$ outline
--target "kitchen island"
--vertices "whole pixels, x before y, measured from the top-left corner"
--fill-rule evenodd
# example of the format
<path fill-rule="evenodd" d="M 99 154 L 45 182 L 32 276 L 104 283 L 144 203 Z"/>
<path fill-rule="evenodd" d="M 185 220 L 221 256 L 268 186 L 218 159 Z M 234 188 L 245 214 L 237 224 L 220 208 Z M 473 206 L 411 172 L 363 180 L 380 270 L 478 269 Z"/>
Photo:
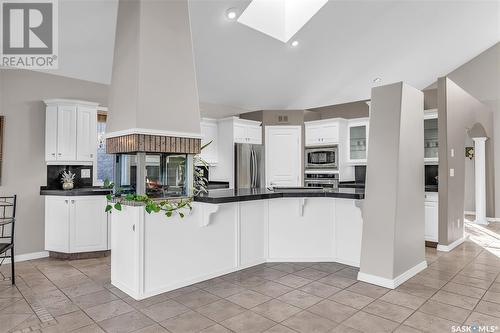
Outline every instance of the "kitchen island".
<path fill-rule="evenodd" d="M 137 300 L 141 299 L 266 262 L 338 262 L 359 267 L 361 247 L 362 227 L 361 208 L 364 196 L 363 189 L 346 188 L 330 191 L 314 191 L 303 189 L 276 191 L 263 189 L 215 190 L 194 199 L 193 208 L 183 219 L 178 216 L 169 218 L 161 214 L 147 214 L 141 206 L 124 205 L 122 211 L 114 211 L 111 215 L 111 283 Z"/>

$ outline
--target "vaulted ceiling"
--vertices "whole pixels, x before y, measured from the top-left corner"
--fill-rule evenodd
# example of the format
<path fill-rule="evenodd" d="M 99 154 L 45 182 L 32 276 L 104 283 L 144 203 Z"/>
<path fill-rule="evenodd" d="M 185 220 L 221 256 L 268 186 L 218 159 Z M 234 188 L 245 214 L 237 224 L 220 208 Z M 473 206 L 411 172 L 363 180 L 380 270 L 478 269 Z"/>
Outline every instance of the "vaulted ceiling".
<path fill-rule="evenodd" d="M 268 109 L 303 109 L 370 98 L 370 90 L 373 85 L 404 81 L 417 88 L 422 89 L 490 47 L 500 40 L 500 6 L 498 1 L 330 1 L 291 39 L 301 43 L 294 48 L 275 39 L 234 21 L 227 20 L 224 15 L 228 8 L 235 8 L 241 12 L 250 1 L 208 0 L 190 0 L 191 23 L 200 102 L 227 105 L 249 110 Z M 104 83 L 110 83 L 117 4 L 117 0 L 60 0 L 60 68 L 56 74 Z M 380 83 L 373 83 L 374 78 L 382 78 Z"/>

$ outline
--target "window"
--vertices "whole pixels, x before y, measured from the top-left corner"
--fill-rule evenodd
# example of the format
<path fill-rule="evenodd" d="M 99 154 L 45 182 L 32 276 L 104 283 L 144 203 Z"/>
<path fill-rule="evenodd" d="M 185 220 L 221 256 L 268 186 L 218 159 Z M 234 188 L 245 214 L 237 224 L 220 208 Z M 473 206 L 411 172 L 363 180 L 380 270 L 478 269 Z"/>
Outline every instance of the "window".
<path fill-rule="evenodd" d="M 113 155 L 106 153 L 106 142 L 105 138 L 106 128 L 106 114 L 101 112 L 98 114 L 97 127 L 97 167 L 96 165 L 97 179 L 98 183 L 103 184 L 106 179 L 113 181 L 114 179 L 114 159 Z"/>

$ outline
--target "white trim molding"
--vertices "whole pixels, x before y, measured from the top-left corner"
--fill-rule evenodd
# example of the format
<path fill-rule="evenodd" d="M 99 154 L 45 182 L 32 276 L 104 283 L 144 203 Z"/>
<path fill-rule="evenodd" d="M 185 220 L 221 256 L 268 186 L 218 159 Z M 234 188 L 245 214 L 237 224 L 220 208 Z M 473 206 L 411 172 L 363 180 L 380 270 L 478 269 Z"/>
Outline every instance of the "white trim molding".
<path fill-rule="evenodd" d="M 132 128 L 130 129 L 117 131 L 106 133 L 105 137 L 108 138 L 118 137 L 128 135 L 137 134 L 154 135 L 158 136 L 179 137 L 188 138 L 201 139 L 202 137 L 201 133 L 171 131 L 140 128 Z"/>
<path fill-rule="evenodd" d="M 80 100 L 64 99 L 47 99 L 43 102 L 47 105 L 59 104 L 70 105 L 74 105 L 78 104 L 79 105 L 85 105 L 94 107 L 98 107 L 99 103 L 87 101 Z"/>
<path fill-rule="evenodd" d="M 500 217 L 486 217 L 486 220 L 489 222 L 500 222 Z M 475 211 L 466 211 L 465 210 L 464 215 L 468 215 L 475 216 Z M 471 222 L 473 222 L 472 220 Z"/>
<path fill-rule="evenodd" d="M 453 250 L 453 249 L 461 244 L 466 240 L 468 236 L 464 236 L 464 237 L 458 239 L 451 243 L 452 244 L 446 245 L 438 244 L 437 249 L 439 251 L 445 252 L 449 252 Z"/>
<path fill-rule="evenodd" d="M 393 279 L 390 279 L 369 274 L 361 272 L 358 273 L 357 280 L 361 281 L 391 289 L 394 289 L 417 274 L 423 270 L 427 268 L 427 262 L 424 260 L 418 264 Z"/>
<path fill-rule="evenodd" d="M 28 253 L 24 254 L 16 255 L 14 257 L 15 262 L 19 262 L 37 259 L 49 257 L 49 252 L 47 251 L 41 251 L 39 252 Z M 10 258 L 6 258 L 3 264 L 7 264 L 11 262 Z"/>

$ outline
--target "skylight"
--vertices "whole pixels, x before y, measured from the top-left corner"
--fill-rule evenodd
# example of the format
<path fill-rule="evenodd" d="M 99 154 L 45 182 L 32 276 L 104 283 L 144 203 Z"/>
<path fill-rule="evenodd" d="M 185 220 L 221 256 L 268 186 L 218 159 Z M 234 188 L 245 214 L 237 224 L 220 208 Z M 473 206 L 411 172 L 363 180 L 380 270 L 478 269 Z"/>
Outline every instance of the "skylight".
<path fill-rule="evenodd" d="M 286 43 L 329 1 L 327 0 L 253 0 L 240 16 L 238 22 Z"/>

